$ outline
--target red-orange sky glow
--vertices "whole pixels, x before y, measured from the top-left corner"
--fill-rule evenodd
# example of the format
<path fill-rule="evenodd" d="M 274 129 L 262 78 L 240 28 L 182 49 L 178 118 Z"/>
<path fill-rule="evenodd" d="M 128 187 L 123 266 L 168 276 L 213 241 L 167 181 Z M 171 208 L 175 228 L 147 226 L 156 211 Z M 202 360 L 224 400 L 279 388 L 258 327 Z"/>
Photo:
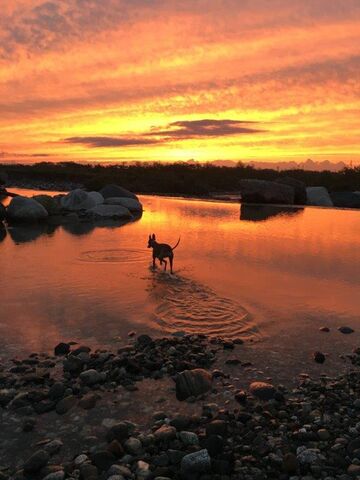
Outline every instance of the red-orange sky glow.
<path fill-rule="evenodd" d="M 208 161 L 220 159 L 247 161 L 325 160 L 360 163 L 360 0 L 37 0 L 0 0 L 0 161 L 118 161 L 129 160 L 152 161 Z"/>

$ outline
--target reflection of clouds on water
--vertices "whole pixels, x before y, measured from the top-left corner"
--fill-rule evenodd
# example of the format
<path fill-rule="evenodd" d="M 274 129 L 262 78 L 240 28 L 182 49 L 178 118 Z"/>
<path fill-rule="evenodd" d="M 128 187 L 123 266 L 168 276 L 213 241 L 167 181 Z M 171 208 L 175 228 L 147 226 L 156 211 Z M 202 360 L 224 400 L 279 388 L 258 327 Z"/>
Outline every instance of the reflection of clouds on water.
<path fill-rule="evenodd" d="M 163 272 L 154 272 L 150 280 L 149 293 L 157 305 L 154 314 L 154 320 L 158 327 L 167 333 L 172 333 L 180 330 L 189 333 L 200 333 L 227 338 L 249 337 L 251 338 L 260 336 L 259 332 L 250 315 L 242 306 L 229 299 L 218 296 L 213 290 L 195 281 L 179 275 L 173 275 Z"/>

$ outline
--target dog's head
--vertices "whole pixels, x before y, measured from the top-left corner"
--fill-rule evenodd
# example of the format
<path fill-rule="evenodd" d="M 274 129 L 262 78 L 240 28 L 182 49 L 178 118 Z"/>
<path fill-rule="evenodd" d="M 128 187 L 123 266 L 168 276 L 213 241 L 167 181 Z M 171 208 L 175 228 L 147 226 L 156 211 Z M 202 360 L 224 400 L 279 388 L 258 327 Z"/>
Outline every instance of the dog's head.
<path fill-rule="evenodd" d="M 153 235 L 149 235 L 148 244 L 147 248 L 153 248 L 156 242 L 156 239 L 155 234 L 151 234 Z"/>

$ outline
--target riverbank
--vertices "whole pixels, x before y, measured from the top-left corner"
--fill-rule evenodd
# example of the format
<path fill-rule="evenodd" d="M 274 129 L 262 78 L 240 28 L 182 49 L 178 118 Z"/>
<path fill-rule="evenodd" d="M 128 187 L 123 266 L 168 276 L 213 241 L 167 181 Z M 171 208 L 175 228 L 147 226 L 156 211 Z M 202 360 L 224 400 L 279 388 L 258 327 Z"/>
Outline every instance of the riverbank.
<path fill-rule="evenodd" d="M 179 335 L 158 339 L 130 333 L 129 342 L 115 350 L 103 349 L 94 352 L 89 347 L 65 343 L 57 344 L 52 355 L 33 353 L 22 359 L 2 359 L 0 380 L 1 386 L 0 397 L 2 428 L 0 435 L 1 461 L 0 478 L 47 478 L 47 480 L 112 478 L 112 480 L 157 478 L 210 479 L 324 478 L 345 480 L 356 477 L 360 470 L 359 441 L 360 379 L 358 366 L 360 359 L 358 348 L 348 356 L 349 373 L 338 377 L 325 376 L 313 381 L 304 371 L 295 388 L 278 385 L 275 378 L 271 383 L 250 383 L 246 389 L 237 390 L 234 380 L 242 373 L 242 342 L 232 342 L 195 335 Z M 226 365 L 231 365 L 233 374 L 226 373 Z"/>

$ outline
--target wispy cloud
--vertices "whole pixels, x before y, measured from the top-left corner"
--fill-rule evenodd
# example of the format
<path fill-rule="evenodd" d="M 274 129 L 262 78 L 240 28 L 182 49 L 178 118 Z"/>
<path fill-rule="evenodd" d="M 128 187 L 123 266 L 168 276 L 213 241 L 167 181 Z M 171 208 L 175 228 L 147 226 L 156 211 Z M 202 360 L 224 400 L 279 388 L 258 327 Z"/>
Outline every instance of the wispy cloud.
<path fill-rule="evenodd" d="M 168 125 L 166 129 L 157 129 L 155 128 L 146 135 L 152 135 L 166 137 L 169 139 L 186 139 L 206 137 L 216 137 L 245 134 L 252 134 L 261 132 L 262 130 L 245 126 L 251 124 L 256 124 L 259 122 L 253 122 L 238 120 L 225 119 L 221 120 L 207 119 L 200 119 L 202 120 L 180 121 L 173 122 Z"/>
<path fill-rule="evenodd" d="M 158 140 L 139 137 L 125 137 L 103 136 L 78 136 L 76 137 L 71 137 L 64 139 L 64 143 L 79 144 L 85 145 L 92 148 L 117 147 L 130 147 L 142 145 L 149 145 L 154 144 L 159 142 Z"/>
<path fill-rule="evenodd" d="M 152 127 L 151 131 L 141 133 L 140 135 L 124 136 L 77 136 L 65 138 L 62 142 L 73 144 L 80 144 L 92 148 L 99 148 L 130 147 L 166 143 L 183 140 L 189 140 L 194 138 L 223 137 L 235 135 L 254 134 L 264 131 L 263 130 L 252 128 L 245 125 L 257 124 L 259 122 L 227 119 L 220 120 L 214 119 L 202 119 L 200 120 L 183 120 L 169 123 L 165 128 Z"/>

